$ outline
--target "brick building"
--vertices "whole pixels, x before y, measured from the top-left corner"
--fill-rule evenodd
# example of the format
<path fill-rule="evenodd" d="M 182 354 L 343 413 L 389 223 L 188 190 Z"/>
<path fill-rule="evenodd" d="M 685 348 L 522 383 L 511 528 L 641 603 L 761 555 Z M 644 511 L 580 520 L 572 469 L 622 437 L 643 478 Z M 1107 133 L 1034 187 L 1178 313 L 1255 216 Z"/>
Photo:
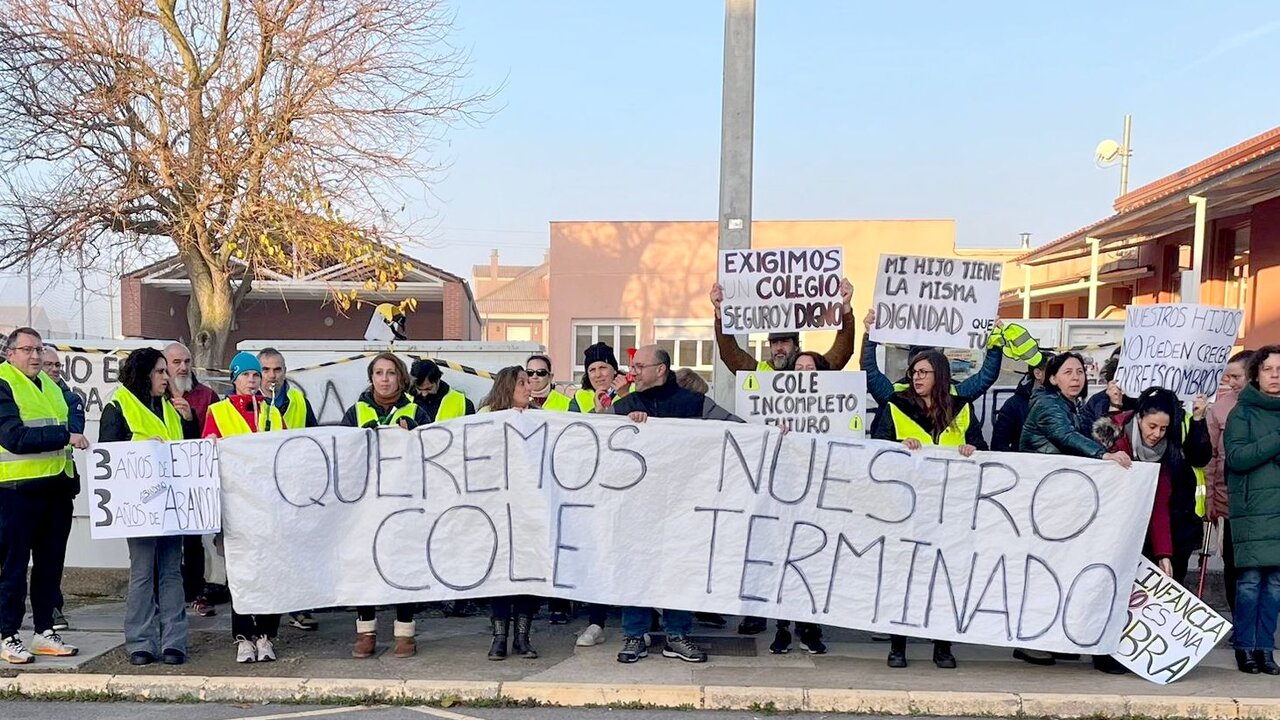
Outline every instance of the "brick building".
<path fill-rule="evenodd" d="M 364 292 L 363 278 L 341 263 L 314 273 L 293 277 L 261 270 L 238 312 L 227 347 L 227 361 L 239 341 L 250 339 L 286 340 L 362 340 L 375 304 L 383 302 L 397 302 L 412 297 L 418 299 L 417 309 L 407 317 L 406 332 L 411 340 L 481 340 L 481 324 L 472 291 L 465 280 L 426 263 L 409 258 L 410 270 L 393 292 Z M 180 258 L 174 256 L 124 275 L 122 279 L 122 335 L 152 339 L 176 338 L 186 341 L 190 336 L 186 312 L 191 293 L 190 284 Z M 331 300 L 332 291 L 360 289 L 363 307 L 350 309 L 344 314 Z"/>
<path fill-rule="evenodd" d="M 500 264 L 498 249 L 491 252 L 489 264 L 472 266 L 472 281 L 476 295 L 476 301 L 483 324 L 483 339 L 489 341 L 529 341 L 546 344 L 548 335 L 548 319 L 550 300 L 549 263 L 546 259 L 537 266 Z"/>

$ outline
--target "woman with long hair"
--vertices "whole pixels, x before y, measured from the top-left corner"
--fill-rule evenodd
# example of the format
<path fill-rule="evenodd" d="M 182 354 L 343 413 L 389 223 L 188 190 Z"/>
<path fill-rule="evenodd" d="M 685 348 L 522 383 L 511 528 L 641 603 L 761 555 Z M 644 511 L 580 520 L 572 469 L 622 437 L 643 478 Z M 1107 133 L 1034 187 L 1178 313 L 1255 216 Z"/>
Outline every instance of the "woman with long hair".
<path fill-rule="evenodd" d="M 508 656 L 508 639 L 514 629 L 514 639 L 511 643 L 510 653 L 525 659 L 536 659 L 538 654 L 531 644 L 529 637 L 533 618 L 541 604 L 541 599 L 533 596 L 520 595 L 491 598 L 492 643 L 487 658 L 497 661 L 505 660 Z M 490 392 L 483 401 L 479 413 L 494 412 L 511 409 L 523 411 L 530 407 L 530 388 L 529 377 L 524 367 L 512 366 L 503 369 L 495 375 L 493 385 Z"/>
<path fill-rule="evenodd" d="M 1228 418 L 1223 438 L 1232 524 L 1232 540 L 1237 571 L 1234 644 L 1239 670 L 1246 673 L 1280 674 L 1280 668 L 1274 660 L 1274 638 L 1280 613 L 1280 345 L 1268 345 L 1257 350 L 1249 364 L 1249 384 L 1240 392 L 1236 407 Z"/>
<path fill-rule="evenodd" d="M 131 664 L 141 666 L 161 660 L 168 665 L 182 665 L 186 658 L 188 625 L 182 574 L 183 536 L 128 538 L 130 573 L 125 615 L 126 646 Z M 102 411 L 98 441 L 103 443 L 146 440 L 175 441 L 199 436 L 199 425 L 186 399 L 169 397 L 169 378 L 166 359 L 159 350 L 147 347 L 132 351 L 121 364 L 119 375 L 121 384 Z"/>
<path fill-rule="evenodd" d="M 910 450 L 917 450 L 926 445 L 954 447 L 966 458 L 979 449 L 986 450 L 987 446 L 970 399 L 953 393 L 949 360 L 937 349 L 928 349 L 913 355 L 908 364 L 909 387 L 893 393 L 878 413 L 872 428 L 872 438 L 900 442 Z M 933 661 L 937 667 L 948 669 L 957 667 L 950 641 L 933 640 Z M 887 664 L 894 669 L 906 667 L 906 636 L 892 635 Z"/>
<path fill-rule="evenodd" d="M 411 383 L 409 372 L 404 362 L 395 353 L 383 352 L 374 356 L 367 367 L 369 385 L 356 402 L 344 414 L 340 424 L 350 427 L 375 428 L 393 426 L 411 430 L 431 421 L 428 411 L 418 404 L 410 393 Z M 393 655 L 398 658 L 408 658 L 416 655 L 416 605 L 412 603 L 399 603 L 394 606 L 396 617 L 393 627 L 394 644 Z M 377 619 L 376 606 L 358 606 L 357 611 L 356 632 L 352 648 L 352 658 L 371 658 L 376 653 Z"/>

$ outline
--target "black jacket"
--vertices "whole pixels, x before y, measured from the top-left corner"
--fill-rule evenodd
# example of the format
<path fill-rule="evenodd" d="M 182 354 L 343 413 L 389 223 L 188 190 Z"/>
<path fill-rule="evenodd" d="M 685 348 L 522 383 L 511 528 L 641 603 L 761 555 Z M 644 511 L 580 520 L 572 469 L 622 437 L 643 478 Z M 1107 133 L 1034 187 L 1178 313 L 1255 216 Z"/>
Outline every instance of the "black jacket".
<path fill-rule="evenodd" d="M 110 442 L 123 442 L 132 440 L 132 431 L 124 417 L 117 403 L 109 401 L 104 407 L 101 415 L 97 442 L 103 443 Z M 203 422 L 196 419 L 193 412 L 192 421 L 180 417 L 184 439 L 192 439 L 199 438 Z M 142 403 L 163 422 L 163 398 L 152 396 Z"/>
<path fill-rule="evenodd" d="M 682 388 L 677 384 L 674 373 L 668 372 L 666 382 L 662 385 L 631 393 L 616 401 L 612 407 L 613 414 L 624 415 L 639 411 L 656 418 L 694 418 L 742 421 L 714 402 L 710 397 Z"/>
<path fill-rule="evenodd" d="M 414 419 L 409 424 L 409 429 L 429 423 L 430 419 L 422 406 L 415 403 Z M 344 426 L 357 427 L 357 404 L 352 405 L 344 414 L 340 424 Z M 384 409 L 376 403 L 371 389 L 367 389 L 359 398 L 358 402 L 363 402 L 372 406 L 381 413 Z M 393 407 L 400 408 L 415 401 L 405 392 L 396 402 Z"/>
<path fill-rule="evenodd" d="M 1031 396 L 1034 389 L 1034 381 L 1029 374 L 1019 384 L 1012 395 L 1002 404 L 995 418 L 991 446 L 992 451 L 1007 452 L 1018 452 L 1023 427 L 1029 413 Z"/>
<path fill-rule="evenodd" d="M 437 391 L 430 395 L 425 395 L 414 392 L 415 403 L 425 410 L 430 422 L 434 422 L 444 397 L 450 392 L 451 388 L 444 380 L 438 382 Z M 472 401 L 464 395 L 465 403 L 465 415 L 472 415 L 477 411 Z"/>
<path fill-rule="evenodd" d="M 14 399 L 13 392 L 7 381 L 0 380 L 0 445 L 15 454 L 35 454 L 60 450 L 68 446 L 71 433 L 67 425 L 50 425 L 31 427 L 22 422 L 18 406 Z M 15 489 L 39 491 L 54 489 L 69 491 L 73 496 L 78 490 L 78 481 L 72 477 L 61 473 L 54 476 L 24 480 L 8 483 L 0 483 L 0 489 Z M 39 386 L 41 381 L 38 376 L 34 382 Z"/>
<path fill-rule="evenodd" d="M 942 429 L 934 428 L 932 420 L 923 410 L 909 399 L 904 392 L 896 392 L 886 400 L 886 405 L 892 404 L 933 437 L 935 445 Z M 981 425 L 969 399 L 956 395 L 948 395 L 957 414 L 968 406 L 970 411 L 970 421 L 965 433 L 965 443 L 981 450 L 987 450 L 988 446 L 982 434 Z M 886 406 L 882 412 L 878 412 L 872 426 L 872 439 L 898 441 L 904 439 L 899 436 L 893 414 Z"/>

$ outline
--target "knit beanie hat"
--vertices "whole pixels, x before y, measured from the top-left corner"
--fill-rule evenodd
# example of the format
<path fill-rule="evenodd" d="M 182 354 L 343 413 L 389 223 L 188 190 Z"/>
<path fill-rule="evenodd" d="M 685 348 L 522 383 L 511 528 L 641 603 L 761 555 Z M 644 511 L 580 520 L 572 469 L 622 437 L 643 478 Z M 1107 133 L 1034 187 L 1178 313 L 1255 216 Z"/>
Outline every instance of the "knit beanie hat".
<path fill-rule="evenodd" d="M 588 347 L 584 353 L 584 367 L 589 368 L 594 362 L 604 362 L 610 365 L 616 372 L 619 367 L 613 350 L 610 346 L 603 342 L 599 342 Z"/>
<path fill-rule="evenodd" d="M 261 376 L 262 370 L 262 366 L 256 356 L 248 352 L 241 351 L 234 356 L 230 365 L 230 380 L 234 383 L 238 376 L 247 371 L 257 371 Z"/>

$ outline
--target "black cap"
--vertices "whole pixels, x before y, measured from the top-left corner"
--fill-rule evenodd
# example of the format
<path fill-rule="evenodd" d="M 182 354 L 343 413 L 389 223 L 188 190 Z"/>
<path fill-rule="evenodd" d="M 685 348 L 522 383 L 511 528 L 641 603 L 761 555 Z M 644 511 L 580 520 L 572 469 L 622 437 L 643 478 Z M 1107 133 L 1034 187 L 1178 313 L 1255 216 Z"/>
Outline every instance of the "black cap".
<path fill-rule="evenodd" d="M 770 333 L 768 337 L 768 341 L 771 342 L 790 339 L 799 344 L 800 340 L 800 334 L 796 331 L 790 331 L 788 332 L 780 332 Z"/>
<path fill-rule="evenodd" d="M 584 353 L 584 367 L 589 368 L 594 362 L 605 362 L 611 366 L 616 372 L 619 367 L 614 351 L 610 346 L 603 342 L 598 342 L 585 349 Z"/>

